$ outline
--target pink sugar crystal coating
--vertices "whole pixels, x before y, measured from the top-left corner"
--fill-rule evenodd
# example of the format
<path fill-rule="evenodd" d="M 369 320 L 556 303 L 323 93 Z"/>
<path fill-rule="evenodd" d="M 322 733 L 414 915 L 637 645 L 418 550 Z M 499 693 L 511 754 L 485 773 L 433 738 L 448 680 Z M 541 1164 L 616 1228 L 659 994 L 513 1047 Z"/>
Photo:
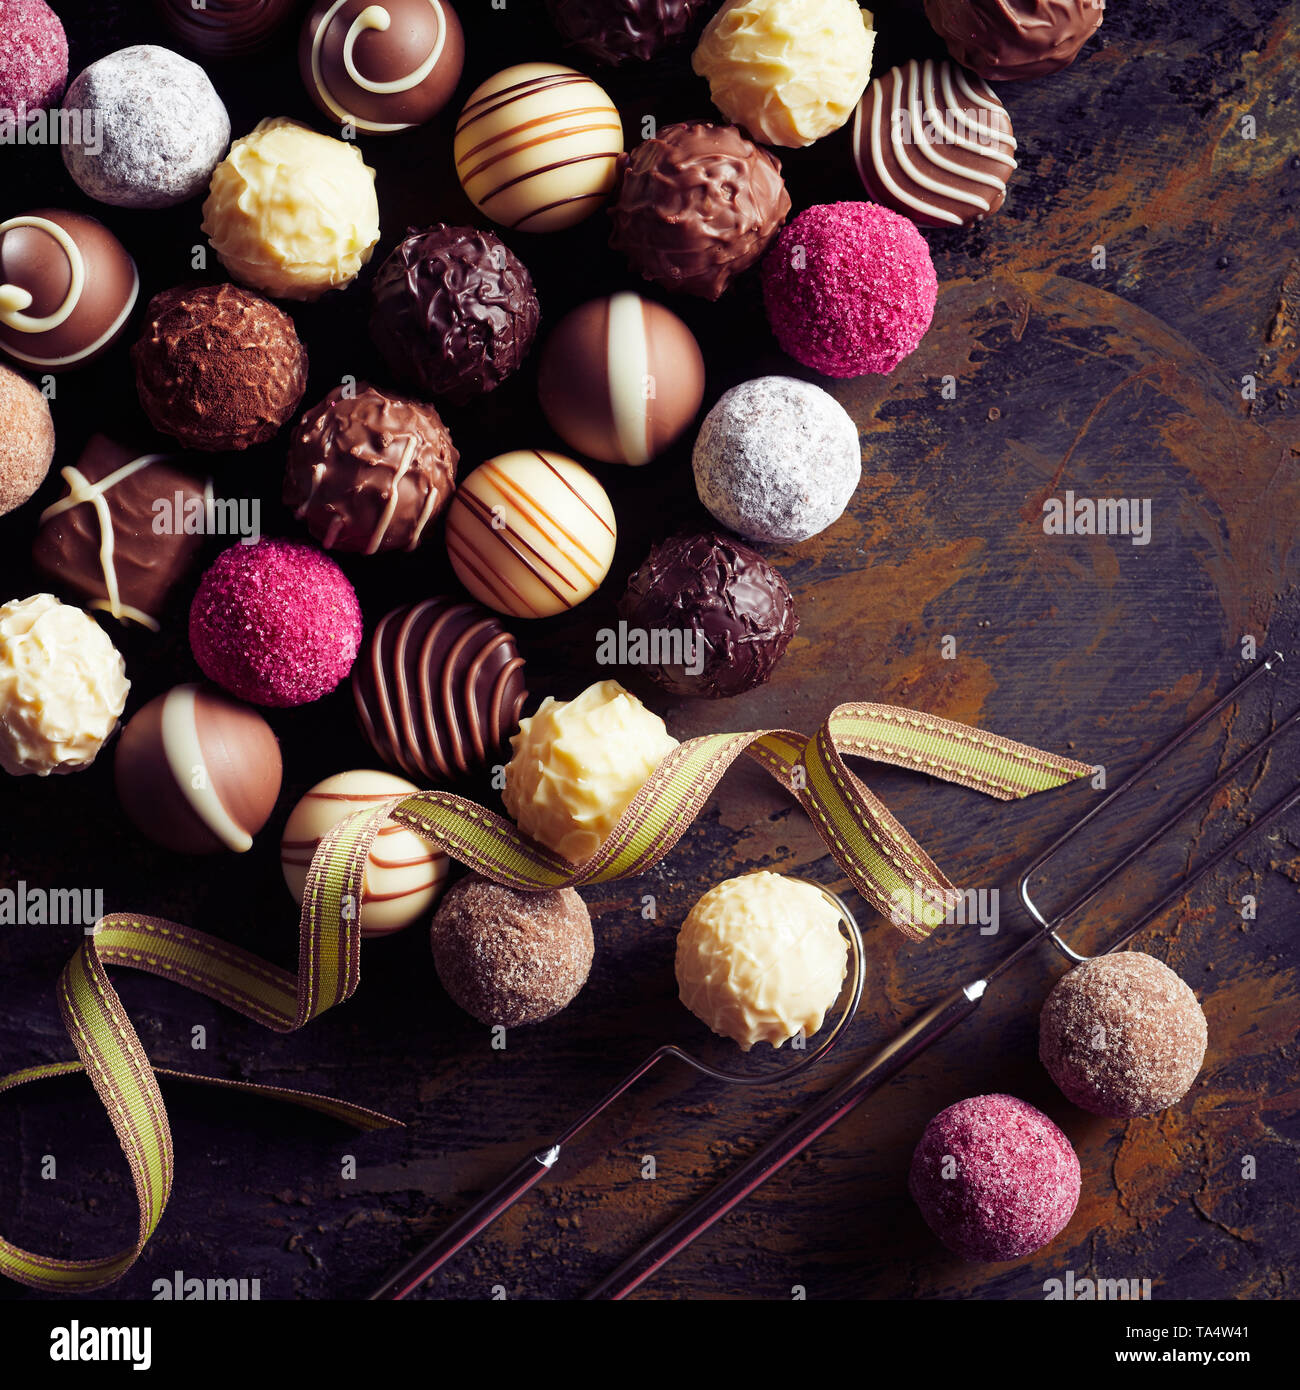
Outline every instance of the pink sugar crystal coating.
<path fill-rule="evenodd" d="M 224 551 L 204 575 L 191 606 L 189 632 L 194 657 L 206 676 L 239 698 L 264 706 L 289 707 L 308 703 L 332 691 L 351 670 L 363 634 L 362 616 L 353 588 L 336 563 L 314 547 L 289 541 L 264 539 L 252 545 L 237 544 Z"/>
<path fill-rule="evenodd" d="M 64 28 L 58 17 L 44 0 L 0 0 L 0 112 L 18 112 L 23 105 L 29 112 L 57 106 L 66 86 L 68 74 L 68 48 Z"/>
<path fill-rule="evenodd" d="M 781 348 L 796 360 L 828 377 L 844 378 L 891 371 L 918 346 L 933 318 L 938 283 L 926 240 L 910 220 L 871 202 L 843 202 L 809 207 L 785 227 L 762 264 L 762 280 L 768 319 Z"/>
<path fill-rule="evenodd" d="M 930 1121 L 914 1153 L 909 1176 L 909 1191 L 932 1230 L 947 1247 L 967 1260 L 983 1262 L 1012 1260 L 1033 1253 L 1055 1238 L 1068 1223 L 1076 1207 L 1080 1190 L 1080 1164 L 1068 1139 L 1049 1118 L 1025 1102 L 1003 1093 L 965 1099 L 943 1110 Z"/>

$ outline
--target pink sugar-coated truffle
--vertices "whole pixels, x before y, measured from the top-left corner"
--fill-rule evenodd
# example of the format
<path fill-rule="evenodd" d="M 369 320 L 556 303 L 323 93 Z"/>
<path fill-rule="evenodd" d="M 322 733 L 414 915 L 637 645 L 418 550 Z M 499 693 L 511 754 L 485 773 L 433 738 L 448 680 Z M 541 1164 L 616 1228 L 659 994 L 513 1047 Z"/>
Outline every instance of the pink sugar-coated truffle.
<path fill-rule="evenodd" d="M 57 106 L 67 84 L 68 72 L 68 46 L 62 22 L 44 0 L 0 0 L 0 113 L 20 113 L 23 106 L 29 112 Z"/>
<path fill-rule="evenodd" d="M 290 541 L 264 539 L 254 544 L 235 544 L 221 554 L 202 578 L 190 610 L 189 640 L 197 663 L 207 677 L 241 699 L 264 706 L 289 707 L 309 703 L 330 692 L 348 675 L 358 651 L 363 631 L 361 611 L 353 588 L 336 563 L 315 547 Z"/>
<path fill-rule="evenodd" d="M 873 202 L 845 202 L 809 207 L 784 228 L 762 264 L 762 282 L 769 323 L 783 351 L 813 370 L 837 379 L 891 371 L 918 346 L 932 320 L 937 296 L 937 279 L 927 244 L 913 222 Z"/>
<path fill-rule="evenodd" d="M 1016 1259 L 1035 1252 L 1055 1238 L 1069 1223 L 1080 1194 L 1080 1163 L 1068 1139 L 1047 1116 L 1021 1100 L 1003 1093 L 965 1099 L 943 1110 L 930 1121 L 912 1157 L 908 1188 L 928 1225 L 947 1247 L 969 1261 L 992 1262 Z"/>

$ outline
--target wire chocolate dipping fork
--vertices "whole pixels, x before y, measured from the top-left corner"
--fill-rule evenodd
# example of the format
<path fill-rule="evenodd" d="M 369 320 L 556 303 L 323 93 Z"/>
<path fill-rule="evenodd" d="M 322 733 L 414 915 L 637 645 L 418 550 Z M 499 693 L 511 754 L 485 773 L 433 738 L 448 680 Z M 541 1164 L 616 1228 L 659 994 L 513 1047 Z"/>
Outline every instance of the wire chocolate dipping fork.
<path fill-rule="evenodd" d="M 1211 797 L 1300 721 L 1299 709 L 1234 761 L 1214 781 L 1191 797 L 1061 912 L 1046 916 L 1030 895 L 1029 887 L 1050 861 L 1098 815 L 1179 748 L 1265 674 L 1283 665 L 1283 657 L 1277 652 L 1242 679 L 1053 842 L 1019 877 L 1018 896 L 1039 928 L 986 974 L 952 991 L 789 1124 L 742 1165 L 637 1250 L 585 1298 L 618 1300 L 626 1297 L 881 1086 L 975 1012 L 992 984 L 1046 937 L 1072 966 L 1089 959 L 1073 950 L 1059 935 L 1059 928 L 1095 899 L 1099 891 L 1199 804 Z M 1107 947 L 1105 955 L 1126 945 L 1257 832 L 1300 804 L 1300 787 L 1278 801 L 1195 868 Z"/>

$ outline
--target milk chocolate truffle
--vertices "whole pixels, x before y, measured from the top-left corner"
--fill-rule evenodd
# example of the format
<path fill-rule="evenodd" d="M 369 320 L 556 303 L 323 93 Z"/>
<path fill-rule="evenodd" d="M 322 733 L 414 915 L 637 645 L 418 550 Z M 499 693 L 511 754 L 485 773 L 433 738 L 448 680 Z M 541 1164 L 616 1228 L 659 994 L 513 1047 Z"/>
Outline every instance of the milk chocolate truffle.
<path fill-rule="evenodd" d="M 66 138 L 62 144 L 63 161 L 71 177 L 86 195 L 102 203 L 131 208 L 159 208 L 181 203 L 203 191 L 230 141 L 230 122 L 225 108 L 202 67 L 165 48 L 144 44 L 121 49 L 89 65 L 71 84 L 64 99 L 65 111 L 77 113 L 80 120 L 70 127 L 78 138 Z"/>
<path fill-rule="evenodd" d="M 444 107 L 458 85 L 464 62 L 464 38 L 459 19 L 448 0 L 387 0 L 380 5 L 367 0 L 316 0 L 304 20 L 299 47 L 299 68 L 309 95 L 322 112 L 338 124 L 368 134 L 396 133 L 428 121 Z"/>
<path fill-rule="evenodd" d="M 206 286 L 183 286 L 158 293 L 148 305 L 146 330 L 131 350 L 141 404 L 154 428 L 179 440 L 184 447 L 204 451 L 241 450 L 271 439 L 296 411 L 306 387 L 308 357 L 289 317 L 268 301 L 229 283 Z"/>
<path fill-rule="evenodd" d="M 525 892 L 493 883 L 473 873 L 452 886 L 432 919 L 431 944 L 438 977 L 454 1002 L 480 1022 L 492 1026 L 516 1027 L 542 1022 L 566 1008 L 586 982 L 594 953 L 594 940 L 588 911 L 579 894 L 571 888 L 540 892 Z"/>
<path fill-rule="evenodd" d="M 615 67 L 628 62 L 646 62 L 683 40 L 712 0 L 546 0 L 550 16 L 563 40 L 596 62 Z"/>
<path fill-rule="evenodd" d="M 1083 44 L 1100 27 L 1104 14 L 1104 0 L 925 0 L 925 14 L 955 61 L 989 81 L 1018 80 L 1054 74 L 1073 62 Z"/>
<path fill-rule="evenodd" d="M 213 498 L 211 481 L 202 484 L 178 469 L 166 455 L 133 451 L 99 434 L 91 437 L 76 464 L 63 467 L 64 494 L 42 513 L 33 546 L 35 569 L 70 590 L 85 606 L 155 632 L 167 597 L 196 561 L 203 544 L 203 532 L 192 524 L 194 516 L 205 517 Z"/>
<path fill-rule="evenodd" d="M 29 380 L 0 364 L 0 516 L 12 511 L 34 495 L 47 475 L 54 454 L 55 436 L 52 418 L 45 396 Z"/>
<path fill-rule="evenodd" d="M 449 857 L 410 829 L 389 818 L 383 822 L 370 849 L 363 872 L 358 918 L 362 938 L 385 936 L 408 927 L 427 913 L 442 891 L 450 866 Z M 311 862 L 322 838 L 339 822 L 355 814 L 376 810 L 386 801 L 419 791 L 415 785 L 389 773 L 373 770 L 353 770 L 328 777 L 311 788 L 296 805 L 285 826 L 281 842 L 281 866 L 289 892 L 301 906 Z"/>
<path fill-rule="evenodd" d="M 608 197 L 614 185 L 617 159 L 623 150 L 622 124 L 615 104 L 593 80 L 569 67 L 544 63 L 526 63 L 505 69 L 483 83 L 470 95 L 457 124 L 454 147 L 456 171 L 467 196 L 483 214 L 501 225 L 531 232 L 547 232 L 570 227 L 590 216 Z"/>
<path fill-rule="evenodd" d="M 359 723 L 372 748 L 388 764 L 426 783 L 449 783 L 468 777 L 505 760 L 507 738 L 516 730 L 527 696 L 522 660 L 514 640 L 493 615 L 476 605 L 437 597 L 389 612 L 369 635 L 352 673 L 352 690 Z"/>
<path fill-rule="evenodd" d="M 632 575 L 617 610 L 633 634 L 643 634 L 647 649 L 640 665 L 655 682 L 674 695 L 718 699 L 741 694 L 766 682 L 799 628 L 793 598 L 782 576 L 749 546 L 717 533 L 676 536 L 653 548 L 643 565 Z M 629 661 L 634 656 L 629 636 Z"/>
<path fill-rule="evenodd" d="M 105 352 L 123 333 L 138 296 L 139 282 L 135 264 L 117 238 L 95 218 L 62 210 L 42 209 L 0 222 L 0 349 L 19 362 L 41 371 L 58 371 L 84 365 Z"/>
<path fill-rule="evenodd" d="M 445 426 L 433 407 L 359 383 L 352 387 L 338 387 L 302 418 L 292 438 L 282 499 L 324 548 L 368 554 L 398 549 L 412 551 L 420 545 L 432 520 L 445 508 L 453 492 L 459 455 Z"/>
<path fill-rule="evenodd" d="M 854 158 L 865 188 L 879 202 L 923 226 L 959 226 L 979 220 L 1002 207 L 1010 175 L 1014 172 L 1016 143 L 1007 112 L 990 87 L 951 62 L 913 59 L 872 81 L 857 108 L 852 131 Z"/>
<path fill-rule="evenodd" d="M 99 625 L 80 609 L 64 605 L 50 594 L 41 594 L 0 605 L 0 767 L 12 776 L 66 774 L 88 767 L 117 728 L 129 688 L 123 659 Z"/>
<path fill-rule="evenodd" d="M 812 884 L 764 871 L 725 880 L 702 896 L 688 914 L 677 938 L 675 969 L 682 1003 L 715 1033 L 733 1040 L 746 1052 L 760 1041 L 779 1047 L 799 1033 L 811 1038 L 820 1028 L 839 995 L 847 969 L 848 947 L 840 928 L 841 915 L 830 899 Z"/>
<path fill-rule="evenodd" d="M 1157 1113 L 1181 1101 L 1199 1074 L 1207 1043 L 1207 1022 L 1192 990 L 1174 971 L 1146 953 L 1125 951 L 1104 955 L 1080 964 L 1058 981 L 1040 1013 L 1039 1057 L 1066 1098 L 1090 1113 L 1128 1119 Z"/>
<path fill-rule="evenodd" d="M 533 716 L 521 720 L 519 731 L 511 740 L 512 756 L 506 767 L 503 803 L 522 831 L 573 864 L 581 864 L 594 855 L 659 764 L 678 745 L 661 719 L 613 680 L 594 683 L 572 701 L 562 702 L 547 696 Z"/>
<path fill-rule="evenodd" d="M 610 246 L 624 254 L 635 272 L 667 289 L 717 300 L 736 278 L 762 258 L 792 208 L 776 155 L 750 141 L 737 127 L 690 121 L 666 126 L 621 159 L 616 200 L 610 214 L 613 226 Z"/>
<path fill-rule="evenodd" d="M 202 855 L 223 851 L 246 852 L 269 818 L 281 787 L 282 763 L 278 742 L 264 719 L 252 709 L 194 684 L 179 685 L 143 706 L 125 726 L 115 754 L 115 783 L 122 809 L 144 836 L 165 848 L 181 854 Z"/>
<path fill-rule="evenodd" d="M 601 462 L 642 466 L 666 451 L 688 428 L 702 406 L 706 366 L 691 330 L 671 311 L 628 291 L 580 305 L 563 319 L 546 342 L 539 366 L 538 389 L 541 407 L 553 429 L 575 450 Z"/>
<path fill-rule="evenodd" d="M 455 494 L 447 514 L 446 537 L 448 552 L 458 579 L 473 596 L 497 611 L 521 618 L 553 617 L 590 597 L 603 581 L 613 560 L 617 523 L 607 494 L 592 474 L 564 455 L 538 450 L 519 450 L 491 459 L 472 472 Z"/>
<path fill-rule="evenodd" d="M 284 27 L 298 6 L 299 0 L 155 0 L 155 6 L 163 23 L 173 37 L 206 58 L 222 60 L 243 57 L 266 49 Z"/>
<path fill-rule="evenodd" d="M 517 370 L 528 355 L 537 333 L 540 311 L 532 279 L 525 265 L 492 232 L 440 224 L 408 235 L 380 266 L 373 283 L 372 337 L 396 377 L 411 388 L 460 403 L 492 391 Z"/>

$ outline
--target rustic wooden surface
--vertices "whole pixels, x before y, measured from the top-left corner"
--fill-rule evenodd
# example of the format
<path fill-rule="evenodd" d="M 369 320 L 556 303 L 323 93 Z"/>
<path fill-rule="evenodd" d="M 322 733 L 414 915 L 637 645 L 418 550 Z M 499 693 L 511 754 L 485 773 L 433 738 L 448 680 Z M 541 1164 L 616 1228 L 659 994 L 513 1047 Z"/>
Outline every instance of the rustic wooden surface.
<path fill-rule="evenodd" d="M 1296 651 L 1297 371 L 1300 38 L 1284 0 L 1230 0 L 1222 5 L 1116 5 L 1081 59 L 1063 76 L 1002 88 L 1022 150 L 1007 208 L 983 227 L 930 234 L 942 290 L 933 330 L 895 374 L 831 387 L 862 427 L 865 479 L 848 515 L 821 538 L 773 557 L 796 591 L 803 628 L 770 687 L 722 705 L 670 705 L 633 679 L 680 737 L 720 728 L 813 727 L 844 698 L 901 701 L 1105 764 L 1113 782 L 1243 672 L 1241 640 Z M 1295 925 L 1300 841 L 1294 824 L 1267 835 L 1139 944 L 1175 967 L 1202 997 L 1211 1032 L 1204 1074 L 1180 1107 L 1128 1124 L 1086 1116 L 1065 1103 L 1036 1062 L 1036 1010 L 1061 968 L 1046 949 L 1022 963 L 978 1018 L 922 1059 L 644 1288 L 656 1298 L 923 1298 L 1039 1298 L 1048 1277 L 1151 1278 L 1156 1297 L 1294 1297 L 1297 1182 Z M 670 1038 L 713 1049 L 673 996 L 672 926 L 712 882 L 761 865 L 843 886 L 808 825 L 757 769 L 739 768 L 662 867 L 641 881 L 588 892 L 599 944 L 591 983 L 567 1012 L 546 1027 L 512 1034 L 504 1054 L 440 993 L 421 929 L 366 947 L 360 994 L 298 1035 L 282 1038 L 187 992 L 122 972 L 116 981 L 154 1063 L 325 1090 L 405 1117 L 407 1129 L 368 1137 L 265 1102 L 168 1085 L 178 1187 L 146 1256 L 106 1297 L 147 1298 L 157 1277 L 259 1278 L 263 1298 L 356 1298 L 650 1049 Z M 998 938 L 955 927 L 921 947 L 872 922 L 865 1002 L 841 1054 L 801 1085 L 740 1094 L 669 1068 L 643 1085 L 567 1153 L 558 1172 L 432 1283 L 426 1297 L 574 1297 L 756 1146 L 842 1067 L 1028 929 L 1009 895 L 1020 867 L 1096 796 L 1084 785 L 1007 807 L 903 773 L 868 771 L 872 783 L 959 883 L 1005 891 Z M 271 719 L 284 745 L 287 782 L 274 819 L 255 851 L 239 861 L 187 863 L 142 844 L 115 811 L 108 760 L 77 778 L 0 784 L 0 884 L 102 887 L 108 904 L 182 919 L 292 963 L 296 920 L 278 875 L 277 834 L 298 794 L 325 773 L 372 761 L 342 695 Z M 961 1264 L 936 1244 L 904 1193 L 908 1156 L 928 1117 L 960 1096 L 1006 1090 L 1046 1109 L 1079 1148 L 1084 1196 L 1066 1233 L 1035 1258 L 991 1268 Z M 126 1241 L 137 1220 L 125 1164 L 89 1086 L 77 1078 L 0 1102 L 0 1232 L 22 1245 L 72 1257 L 106 1253 Z M 610 586 L 571 616 L 521 630 L 533 692 L 571 695 L 594 678 L 594 634 L 651 540 L 700 513 L 684 448 L 642 472 L 605 470 L 623 530 Z M 77 929 L 0 928 L 0 1071 L 71 1055 L 52 991 Z M 365 152 L 379 169 L 386 248 L 410 222 L 472 220 L 450 173 L 449 120 Z M 721 306 L 674 302 L 705 344 L 711 399 L 736 380 L 794 366 L 773 349 L 752 280 Z M 1098 942 L 1245 818 L 1241 792 L 1194 820 L 1079 925 L 1079 940 Z M 628 281 L 597 219 L 570 236 L 516 242 L 539 282 L 545 316 Z M 506 62 L 562 56 L 535 0 L 465 1 L 471 56 L 464 90 Z M 383 376 L 365 340 L 363 289 L 294 312 L 312 356 L 311 401 L 344 371 Z M 140 427 L 123 348 L 98 368 L 63 379 L 55 407 L 63 462 L 93 427 Z M 1043 536 L 1041 500 L 1064 491 L 1152 499 L 1153 542 Z M 1262 690 L 1157 783 L 1164 796 L 1194 785 L 1300 702 L 1293 674 Z M 479 410 L 446 413 L 468 466 L 497 449 L 546 440 L 527 372 Z M 171 213 L 103 215 L 139 257 L 148 293 L 185 278 L 199 218 L 195 205 Z M 265 114 L 311 115 L 287 54 L 213 74 L 239 132 Z M 681 59 L 609 82 L 630 126 L 708 112 Z M 77 69 L 116 46 L 161 37 L 145 5 L 62 3 Z M 369 618 L 446 583 L 446 561 L 433 552 L 411 560 L 349 563 Z M 125 640 L 135 706 L 192 671 L 182 600 L 162 637 Z M 795 205 L 860 196 L 843 133 L 785 161 Z M 5 149 L 5 209 L 82 202 L 49 152 Z M 267 529 L 292 530 L 278 503 L 281 453 L 275 446 L 217 464 L 223 490 L 262 496 Z M 917 7 L 879 2 L 879 63 L 936 50 Z M 0 589 L 26 595 L 35 505 L 0 521 Z M 1267 800 L 1295 782 L 1296 754 L 1278 751 L 1246 789 Z M 1150 823 L 1151 795 L 1102 838 L 1112 844 Z M 1052 883 L 1062 901 L 1090 872 L 1079 856 Z M 640 920 L 641 893 L 657 894 L 659 922 Z M 58 1158 L 58 1180 L 41 1181 L 43 1154 Z M 1244 894 L 1258 897 L 1257 920 L 1241 921 Z"/>

